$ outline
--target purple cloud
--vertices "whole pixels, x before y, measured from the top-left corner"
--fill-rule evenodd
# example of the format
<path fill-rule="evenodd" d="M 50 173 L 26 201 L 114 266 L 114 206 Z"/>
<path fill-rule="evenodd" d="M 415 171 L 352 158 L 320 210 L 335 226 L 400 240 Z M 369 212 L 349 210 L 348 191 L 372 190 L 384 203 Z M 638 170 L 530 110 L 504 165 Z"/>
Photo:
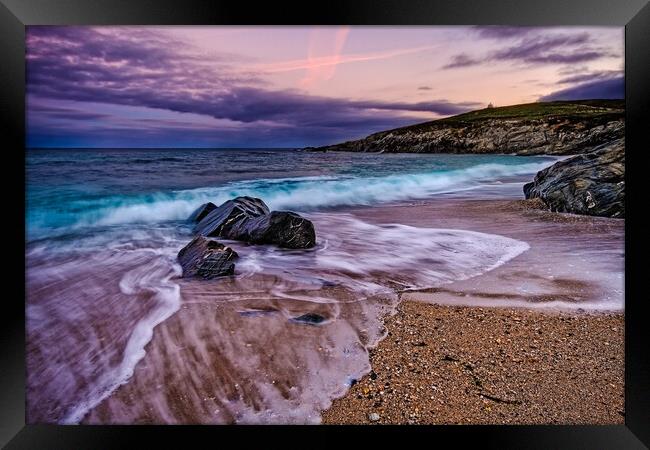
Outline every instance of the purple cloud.
<path fill-rule="evenodd" d="M 533 28 L 509 27 L 501 27 L 491 28 L 479 28 L 479 34 L 485 35 L 486 33 L 491 37 L 509 37 L 520 38 L 517 42 L 502 49 L 492 52 L 485 57 L 479 59 L 463 54 L 459 54 L 452 57 L 449 63 L 445 65 L 442 69 L 450 69 L 486 63 L 499 62 L 512 62 L 530 65 L 541 64 L 573 64 L 596 60 L 603 57 L 614 56 L 607 50 L 593 46 L 592 39 L 588 33 L 552 35 L 536 35 Z"/>
<path fill-rule="evenodd" d="M 493 60 L 512 60 L 531 63 L 577 62 L 585 60 L 593 59 L 601 55 L 592 51 L 585 52 L 580 49 L 572 49 L 568 52 L 562 53 L 558 51 L 577 44 L 586 44 L 589 40 L 589 35 L 585 33 L 577 35 L 546 36 L 527 38 L 523 40 L 518 44 L 496 52 L 489 58 Z"/>
<path fill-rule="evenodd" d="M 575 74 L 561 79 L 558 82 L 558 84 L 563 84 L 582 83 L 606 79 L 619 78 L 623 76 L 622 71 L 611 70 L 609 71 L 601 71 L 582 73 Z"/>
<path fill-rule="evenodd" d="M 55 121 L 51 115 L 32 116 L 32 120 L 28 120 L 28 146 L 119 147 L 124 145 L 123 137 L 128 136 L 128 145 L 147 147 L 259 147 L 278 146 L 278 142 L 287 147 L 326 144 L 357 137 L 362 137 L 371 132 L 402 126 L 413 123 L 413 117 L 399 117 L 379 111 L 351 111 L 347 117 L 331 118 L 302 127 L 280 127 L 264 122 L 242 123 L 231 126 L 216 127 L 210 120 L 196 121 L 191 117 L 175 113 L 161 113 L 162 117 L 126 117 L 105 114 L 101 121 L 80 121 L 57 116 Z M 76 108 L 65 108 L 71 112 L 76 112 L 82 115 L 87 105 L 79 102 Z M 345 122 L 345 127 L 336 125 L 338 120 Z M 47 114 L 58 114 L 55 110 Z M 107 105 L 108 109 L 115 108 Z"/>
<path fill-rule="evenodd" d="M 557 91 L 545 96 L 540 97 L 539 101 L 573 100 L 592 99 L 623 99 L 625 95 L 624 81 L 624 77 L 620 76 L 616 78 L 593 81 Z"/>
<path fill-rule="evenodd" d="M 29 27 L 27 31 L 27 91 L 30 98 L 70 102 L 118 105 L 122 107 L 144 107 L 181 113 L 191 113 L 243 124 L 256 124 L 255 128 L 243 126 L 233 128 L 220 136 L 236 133 L 257 134 L 268 143 L 287 136 L 287 131 L 322 140 L 331 135 L 329 140 L 364 135 L 372 132 L 413 122 L 418 118 L 404 118 L 404 112 L 446 115 L 457 114 L 478 107 L 481 103 L 467 102 L 454 103 L 443 99 L 416 103 L 349 100 L 308 95 L 297 91 L 267 89 L 257 73 L 241 73 L 236 63 L 241 62 L 231 55 L 211 55 L 209 64 L 189 47 L 148 30 L 121 27 L 106 29 L 83 27 Z M 35 125 L 29 129 L 35 138 L 30 141 L 42 145 L 48 135 L 55 139 L 62 130 L 59 123 L 61 119 L 97 120 L 107 119 L 88 111 L 66 111 L 33 107 L 28 103 L 28 121 Z M 105 120 L 105 124 L 93 130 L 81 125 L 77 132 L 95 133 L 97 137 L 109 128 L 118 134 L 120 126 Z M 203 132 L 203 138 L 215 137 L 219 134 L 214 129 Z M 153 133 L 157 136 L 167 136 L 169 131 L 158 129 Z M 179 125 L 186 132 L 199 133 L 194 129 Z M 71 134 L 76 129 L 68 126 Z"/>
<path fill-rule="evenodd" d="M 480 59 L 476 59 L 469 56 L 466 54 L 462 53 L 452 57 L 449 63 L 442 67 L 444 69 L 449 69 L 462 67 L 466 67 L 480 64 L 482 62 Z"/>
<path fill-rule="evenodd" d="M 528 35 L 538 30 L 536 27 L 512 26 L 477 26 L 473 28 L 479 36 L 487 38 L 498 39 L 509 39 L 523 37 Z"/>
<path fill-rule="evenodd" d="M 48 106 L 36 105 L 30 105 L 29 108 L 30 112 L 42 116 L 46 116 L 53 119 L 80 120 L 96 120 L 105 119 L 109 117 L 107 114 L 83 111 L 70 108 Z"/>

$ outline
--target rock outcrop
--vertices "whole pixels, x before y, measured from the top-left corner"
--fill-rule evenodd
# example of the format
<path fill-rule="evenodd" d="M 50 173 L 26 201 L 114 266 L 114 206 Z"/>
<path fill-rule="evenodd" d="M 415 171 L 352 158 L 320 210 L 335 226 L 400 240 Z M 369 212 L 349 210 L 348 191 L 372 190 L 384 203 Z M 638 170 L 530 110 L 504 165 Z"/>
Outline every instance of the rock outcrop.
<path fill-rule="evenodd" d="M 565 212 L 588 215 L 623 218 L 625 213 L 625 206 L 624 202 L 625 186 L 624 176 L 625 170 L 625 162 L 624 139 L 621 138 L 594 148 L 592 151 L 563 160 L 537 173 L 533 182 L 524 185 L 524 193 L 527 198 L 540 198 L 553 212 Z"/>
<path fill-rule="evenodd" d="M 214 240 L 208 239 L 202 236 L 197 236 L 178 253 L 178 260 L 183 270 L 183 277 L 199 277 L 207 279 L 234 274 L 235 265 L 234 261 L 239 255 L 229 247 L 222 244 Z"/>
<path fill-rule="evenodd" d="M 239 197 L 225 202 L 208 213 L 194 228 L 194 233 L 206 236 L 224 237 L 228 238 L 229 230 L 238 223 L 270 213 L 270 211 L 266 204 L 260 199 L 249 197 Z"/>
<path fill-rule="evenodd" d="M 215 209 L 217 207 L 211 201 L 202 205 L 193 212 L 188 219 L 189 222 L 197 223 L 202 220 L 205 216 Z"/>
<path fill-rule="evenodd" d="M 315 244 L 315 231 L 312 222 L 295 213 L 286 211 L 270 211 L 268 207 L 261 199 L 249 197 L 238 197 L 224 203 L 211 211 L 200 220 L 194 229 L 194 233 L 208 237 L 216 237 L 247 242 L 253 244 L 270 244 L 285 248 L 298 249 L 312 248 Z"/>
<path fill-rule="evenodd" d="M 395 153 L 499 153 L 525 155 L 565 155 L 583 153 L 598 145 L 624 136 L 624 106 L 622 101 L 610 100 L 558 102 L 537 103 L 479 110 L 443 119 L 373 134 L 363 139 L 322 147 L 305 149 L 311 151 L 341 151 Z"/>

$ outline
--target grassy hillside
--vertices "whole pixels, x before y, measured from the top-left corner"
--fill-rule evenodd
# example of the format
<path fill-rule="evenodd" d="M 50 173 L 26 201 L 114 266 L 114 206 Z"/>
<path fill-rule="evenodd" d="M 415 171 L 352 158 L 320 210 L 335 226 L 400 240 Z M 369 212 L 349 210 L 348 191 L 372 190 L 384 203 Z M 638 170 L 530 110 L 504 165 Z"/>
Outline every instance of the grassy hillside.
<path fill-rule="evenodd" d="M 614 118 L 624 117 L 624 100 L 582 100 L 580 101 L 564 101 L 540 102 L 482 109 L 469 112 L 446 118 L 381 132 L 376 134 L 381 134 L 389 132 L 412 131 L 418 131 L 433 127 L 446 126 L 460 126 L 491 119 L 505 119 L 528 120 L 557 118 L 578 120 L 588 118 L 610 120 Z"/>
<path fill-rule="evenodd" d="M 379 132 L 358 140 L 353 140 L 313 149 L 315 151 L 338 151 L 396 153 L 497 153 L 527 155 L 543 154 L 564 155 L 583 153 L 601 144 L 624 137 L 625 113 L 623 100 L 584 100 L 544 102 L 486 108 L 446 118 Z"/>

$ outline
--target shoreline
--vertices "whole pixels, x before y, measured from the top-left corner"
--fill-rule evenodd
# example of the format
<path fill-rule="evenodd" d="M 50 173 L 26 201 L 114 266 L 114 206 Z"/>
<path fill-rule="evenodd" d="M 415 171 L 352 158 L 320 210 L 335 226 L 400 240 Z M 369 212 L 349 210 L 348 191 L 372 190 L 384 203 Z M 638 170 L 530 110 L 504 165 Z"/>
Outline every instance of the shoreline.
<path fill-rule="evenodd" d="M 319 222 L 333 244 L 339 235 L 347 237 L 347 260 L 358 258 L 361 264 L 382 255 L 392 261 L 393 251 L 405 252 L 404 256 L 411 259 L 421 246 L 399 240 L 399 233 L 389 240 L 376 232 L 398 229 L 410 234 L 413 226 L 424 239 L 441 237 L 453 230 L 491 234 L 526 242 L 530 248 L 507 262 L 474 277 L 443 283 L 434 288 L 405 289 L 397 283 L 389 295 L 362 299 L 355 293 L 336 285 L 308 288 L 299 278 L 292 280 L 272 271 L 210 283 L 179 279 L 181 309 L 152 330 L 152 337 L 129 379 L 93 408 L 81 419 L 82 424 L 233 423 L 333 423 L 334 415 L 357 388 L 353 380 L 364 380 L 373 369 L 377 373 L 375 351 L 389 344 L 392 320 L 417 301 L 420 308 L 451 308 L 423 303 L 467 304 L 458 317 L 475 314 L 488 306 L 507 311 L 518 301 L 531 308 L 570 309 L 569 315 L 581 316 L 580 308 L 596 305 L 605 297 L 611 297 L 613 306 L 622 305 L 622 291 L 617 291 L 617 282 L 622 284 L 624 220 L 551 213 L 540 209 L 539 200 L 513 200 L 514 193 L 503 199 L 447 196 L 368 207 L 347 207 L 338 210 L 345 222 Z M 403 277 L 431 271 L 435 279 L 436 264 L 458 264 L 452 248 L 441 247 L 425 262 L 401 269 Z M 294 319 L 305 314 L 315 314 L 326 319 L 320 325 L 304 325 Z M 614 328 L 621 329 L 623 312 L 601 315 L 615 322 Z M 362 233 L 339 226 L 359 220 L 365 224 Z M 617 384 L 617 367 L 606 367 L 603 372 Z M 387 271 L 374 274 L 389 283 L 398 272 Z M 411 347 L 394 347 L 391 351 L 396 357 L 411 351 Z M 135 305 L 152 305 L 149 293 L 145 292 Z M 556 327 L 547 313 L 530 313 L 549 321 L 549 331 Z M 469 254 L 481 259 L 480 247 L 466 247 Z M 449 314 L 443 319 L 459 330 L 462 326 Z M 485 247 L 486 257 L 506 249 Z M 237 250 L 263 252 L 263 248 L 242 246 Z M 492 245 L 512 245 L 505 240 L 495 239 Z M 612 337 L 612 349 L 624 348 Z M 566 300 L 563 306 L 554 303 L 558 298 Z M 423 324 L 423 337 L 431 324 Z M 602 421 L 616 418 L 601 416 Z M 453 334 L 442 339 L 455 339 Z"/>
<path fill-rule="evenodd" d="M 540 200 L 444 198 L 409 202 L 385 208 L 357 208 L 354 215 L 362 220 L 388 224 L 399 218 L 399 223 L 417 227 L 429 227 L 441 229 L 457 229 L 494 234 L 526 242 L 531 248 L 507 262 L 476 277 L 456 281 L 434 288 L 406 290 L 402 295 L 403 300 L 415 300 L 462 306 L 488 307 L 493 306 L 519 306 L 534 309 L 595 310 L 618 312 L 623 310 L 624 238 L 624 219 L 607 218 L 548 212 Z"/>
<path fill-rule="evenodd" d="M 511 320 L 489 322 L 511 310 L 509 294 L 522 301 L 531 309 L 536 303 L 554 312 L 526 312 L 537 325 L 521 332 L 520 346 L 536 338 L 535 327 L 551 336 L 560 332 L 582 334 L 581 346 L 596 342 L 590 330 L 601 318 L 580 312 L 580 307 L 609 294 L 622 302 L 622 293 L 614 288 L 623 272 L 623 258 L 615 259 L 623 244 L 624 220 L 548 213 L 534 200 L 483 200 L 440 198 L 379 207 L 347 208 L 343 212 L 372 225 L 397 223 L 416 227 L 465 230 L 496 234 L 528 242 L 530 249 L 494 269 L 472 278 L 448 283 L 438 288 L 398 292 L 402 302 L 397 306 L 382 302 L 374 307 L 340 296 L 337 305 L 309 304 L 290 299 L 237 296 L 239 281 L 214 284 L 214 288 L 188 281 L 181 283 L 182 305 L 177 313 L 155 328 L 144 358 L 135 369 L 134 376 L 91 411 L 81 423 L 290 423 L 368 423 L 367 397 L 357 398 L 361 384 L 366 387 L 371 373 L 379 374 L 384 360 L 393 368 L 396 360 L 416 349 L 405 339 L 394 343 L 393 336 L 412 337 L 415 329 L 395 329 L 397 321 L 421 321 L 416 335 L 429 338 L 425 347 L 435 359 L 420 359 L 404 363 L 438 365 L 437 337 L 449 343 L 460 339 L 456 350 L 475 344 L 474 362 L 482 354 L 489 355 L 499 350 L 482 341 L 484 328 L 466 328 L 471 323 L 462 320 L 490 309 L 482 323 L 492 324 L 494 338 L 500 327 L 514 327 Z M 567 354 L 586 367 L 597 367 L 610 382 L 612 403 L 617 408 L 623 389 L 623 331 L 611 338 L 612 366 L 596 365 L 598 352 L 588 348 L 581 360 L 572 348 L 538 340 L 539 349 Z M 468 385 L 449 384 L 458 402 L 442 405 L 436 416 L 417 416 L 412 423 L 455 423 L 455 414 L 463 414 L 467 405 L 476 405 L 476 396 Z M 573 422 L 619 423 L 618 416 L 600 411 L 593 418 L 579 408 L 580 415 L 559 415 L 565 409 L 556 407 L 552 417 Z M 335 318 L 321 326 L 307 326 L 286 321 L 286 314 L 295 315 L 310 311 Z M 396 397 L 390 409 L 384 402 L 383 418 L 402 423 L 405 403 Z M 528 411 L 504 417 L 515 423 L 546 423 Z M 461 311 L 457 314 L 442 314 L 445 333 L 429 335 L 439 321 L 430 315 L 431 311 Z M 285 412 L 271 408 L 267 419 L 262 406 L 277 388 L 279 395 L 277 407 L 288 408 Z M 623 312 L 598 315 L 615 329 L 622 330 Z M 261 293 L 275 285 L 279 280 L 263 276 L 255 281 Z M 544 380 L 521 378 L 534 387 L 542 381 L 554 383 L 554 371 L 547 367 Z M 461 297 L 467 306 L 434 306 L 423 303 L 446 300 L 458 305 Z M 310 408 L 321 404 L 322 417 L 290 408 Z M 562 396 L 547 387 L 550 405 L 560 404 Z M 239 415 L 238 410 L 251 406 L 262 409 L 254 416 Z M 476 414 L 473 420 L 488 424 L 495 417 Z M 568 312 L 552 302 L 560 297 L 567 299 Z M 463 293 L 445 297 L 434 289 Z M 492 309 L 474 303 L 487 297 Z M 563 322 L 562 315 L 589 319 Z M 171 415 L 165 414 L 159 404 L 167 404 Z M 196 390 L 186 391 L 188 378 Z M 385 338 L 368 336 L 380 330 Z M 521 367 L 531 371 L 535 367 L 528 362 Z M 133 410 L 137 397 L 145 401 Z M 421 380 L 406 378 L 415 387 Z M 271 352 L 270 359 L 258 357 L 265 352 Z M 309 375 L 311 381 L 294 384 Z M 507 393 L 487 393 L 499 398 Z M 353 411 L 366 411 L 363 417 Z M 453 372 L 445 375 L 454 381 Z M 576 405 L 565 404 L 569 411 Z M 406 315 L 414 307 L 419 311 Z"/>
<path fill-rule="evenodd" d="M 532 246 L 529 250 L 498 267 L 479 276 L 430 289 L 410 290 L 403 292 L 395 315 L 385 318 L 387 336 L 368 353 L 372 370 L 353 385 L 346 395 L 333 401 L 332 406 L 323 411 L 323 424 L 624 424 L 624 307 L 614 302 L 600 310 L 599 299 L 619 296 L 622 303 L 622 260 L 624 220 L 554 213 L 544 210 L 538 200 L 450 200 L 440 203 L 428 199 L 417 206 L 430 210 L 425 214 L 417 214 L 402 206 L 399 215 L 406 223 L 456 227 L 462 221 L 467 229 L 495 233 L 524 240 Z M 604 282 L 596 277 L 583 277 L 591 264 L 603 275 L 621 274 Z M 357 212 L 362 216 L 372 214 L 370 210 Z"/>

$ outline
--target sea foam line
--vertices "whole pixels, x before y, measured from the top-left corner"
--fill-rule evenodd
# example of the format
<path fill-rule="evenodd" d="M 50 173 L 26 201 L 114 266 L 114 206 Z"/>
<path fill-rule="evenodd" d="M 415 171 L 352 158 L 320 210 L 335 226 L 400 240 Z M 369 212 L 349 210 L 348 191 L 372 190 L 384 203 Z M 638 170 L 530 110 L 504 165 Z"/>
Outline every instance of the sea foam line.
<path fill-rule="evenodd" d="M 392 175 L 380 177 L 303 177 L 239 181 L 219 186 L 127 197 L 107 197 L 102 199 L 78 201 L 65 205 L 57 205 L 56 209 L 28 210 L 28 234 L 37 237 L 42 234 L 48 234 L 58 228 L 73 229 L 86 227 L 109 226 L 133 223 L 149 223 L 184 219 L 199 205 L 209 201 L 218 204 L 238 196 L 250 196 L 262 198 L 273 209 L 288 209 L 305 212 L 336 206 L 366 205 L 427 197 L 436 194 L 463 190 L 506 177 L 533 174 L 550 164 L 546 161 L 514 165 L 494 163 L 447 171 Z"/>
<path fill-rule="evenodd" d="M 62 424 L 78 424 L 88 412 L 109 396 L 119 387 L 128 382 L 132 375 L 138 362 L 146 356 L 145 346 L 152 340 L 154 328 L 178 311 L 181 303 L 180 286 L 170 280 L 174 277 L 180 276 L 182 272 L 178 264 L 165 257 L 162 257 L 154 263 L 128 272 L 120 279 L 120 289 L 124 294 L 135 295 L 139 292 L 146 289 L 155 290 L 158 304 L 146 317 L 137 323 L 130 336 L 124 351 L 122 360 L 117 367 L 103 374 L 93 393 L 81 401 L 61 420 Z"/>

